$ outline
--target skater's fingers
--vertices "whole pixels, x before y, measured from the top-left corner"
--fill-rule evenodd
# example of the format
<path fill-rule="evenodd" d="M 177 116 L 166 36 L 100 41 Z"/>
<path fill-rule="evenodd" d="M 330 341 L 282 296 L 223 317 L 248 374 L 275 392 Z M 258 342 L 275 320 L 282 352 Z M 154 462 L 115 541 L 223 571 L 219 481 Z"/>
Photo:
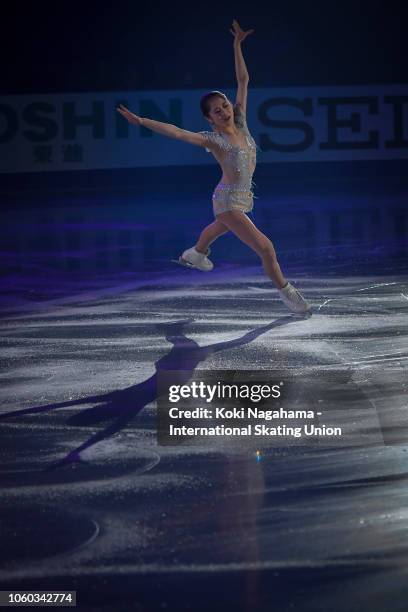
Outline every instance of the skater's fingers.
<path fill-rule="evenodd" d="M 134 114 L 126 110 L 123 110 L 119 108 L 117 108 L 118 112 L 127 120 L 131 123 L 138 125 L 142 125 L 142 123 L 141 118 Z"/>
<path fill-rule="evenodd" d="M 256 30 L 252 29 L 245 32 L 242 32 L 241 35 L 241 39 L 242 41 L 245 40 L 248 35 L 252 34 L 252 33 Z"/>
<path fill-rule="evenodd" d="M 124 117 L 128 120 L 129 120 L 131 116 L 130 114 L 126 112 L 121 110 L 122 109 L 118 109 L 118 112 Z"/>

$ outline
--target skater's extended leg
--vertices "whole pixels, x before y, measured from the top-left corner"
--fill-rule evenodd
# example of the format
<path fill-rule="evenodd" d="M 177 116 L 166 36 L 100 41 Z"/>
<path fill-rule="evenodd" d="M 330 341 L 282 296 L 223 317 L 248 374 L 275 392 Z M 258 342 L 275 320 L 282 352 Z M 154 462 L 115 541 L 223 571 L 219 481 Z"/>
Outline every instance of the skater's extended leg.
<path fill-rule="evenodd" d="M 198 252 L 203 253 L 207 253 L 209 246 L 219 237 L 229 231 L 227 227 L 218 220 L 216 220 L 210 224 L 203 229 L 201 233 L 198 241 L 195 247 Z"/>
<path fill-rule="evenodd" d="M 283 288 L 288 282 L 284 277 L 281 271 L 272 242 L 263 234 L 243 212 L 236 210 L 222 213 L 217 217 L 221 222 L 241 240 L 256 252 L 261 258 L 267 276 L 274 282 L 278 289 Z"/>
<path fill-rule="evenodd" d="M 296 288 L 287 281 L 283 275 L 276 257 L 275 250 L 271 242 L 252 222 L 243 212 L 236 210 L 222 213 L 217 217 L 225 226 L 260 256 L 266 273 L 270 279 L 274 282 L 284 303 L 294 312 L 303 315 L 310 311 L 310 306 Z"/>

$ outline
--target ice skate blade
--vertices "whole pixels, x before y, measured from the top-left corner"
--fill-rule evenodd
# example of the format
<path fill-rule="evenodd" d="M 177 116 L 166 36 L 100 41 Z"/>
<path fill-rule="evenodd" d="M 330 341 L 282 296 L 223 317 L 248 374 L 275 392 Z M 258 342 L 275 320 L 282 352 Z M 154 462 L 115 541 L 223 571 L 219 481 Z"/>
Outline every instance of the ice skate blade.
<path fill-rule="evenodd" d="M 292 316 L 302 318 L 309 318 L 312 316 L 313 312 L 312 307 L 310 307 L 307 311 L 298 313 L 296 312 L 291 312 Z"/>
<path fill-rule="evenodd" d="M 197 269 L 196 267 L 188 262 L 183 260 L 181 258 L 177 260 L 173 259 L 170 260 L 175 263 L 191 269 Z"/>

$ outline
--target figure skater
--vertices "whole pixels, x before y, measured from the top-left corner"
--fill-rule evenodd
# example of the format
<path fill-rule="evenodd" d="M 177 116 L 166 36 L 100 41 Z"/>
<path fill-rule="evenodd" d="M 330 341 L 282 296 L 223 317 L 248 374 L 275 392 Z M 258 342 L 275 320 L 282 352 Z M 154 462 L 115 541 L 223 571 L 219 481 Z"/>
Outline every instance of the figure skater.
<path fill-rule="evenodd" d="M 184 265 L 204 271 L 210 271 L 214 267 L 208 256 L 210 252 L 210 246 L 218 237 L 230 231 L 258 254 L 261 259 L 266 274 L 274 283 L 284 303 L 295 313 L 304 314 L 310 310 L 310 306 L 295 287 L 282 274 L 272 242 L 257 228 L 247 215 L 253 208 L 252 178 L 256 164 L 256 144 L 248 129 L 246 121 L 246 108 L 249 77 L 240 45 L 253 30 L 243 31 L 234 18 L 230 31 L 234 37 L 234 52 L 236 76 L 238 85 L 235 106 L 231 103 L 225 94 L 217 90 L 210 91 L 201 98 L 200 105 L 203 116 L 210 124 L 213 131 L 190 132 L 173 125 L 137 116 L 121 104 L 117 109 L 130 123 L 143 126 L 161 134 L 195 145 L 203 147 L 214 155 L 222 170 L 222 178 L 214 190 L 212 198 L 215 220 L 202 231 L 196 245 L 184 251 L 178 261 Z"/>

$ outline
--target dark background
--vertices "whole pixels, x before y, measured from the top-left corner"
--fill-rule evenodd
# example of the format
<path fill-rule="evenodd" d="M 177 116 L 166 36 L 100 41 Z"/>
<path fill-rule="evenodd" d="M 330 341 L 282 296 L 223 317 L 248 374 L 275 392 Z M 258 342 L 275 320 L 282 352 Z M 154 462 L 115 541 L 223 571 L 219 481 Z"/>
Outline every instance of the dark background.
<path fill-rule="evenodd" d="M 92 2 L 18 3 L 2 5 L 2 28 L 3 64 L 0 86 L 2 94 L 121 90 L 233 87 L 235 82 L 230 25 L 235 16 L 244 29 L 255 28 L 255 34 L 244 43 L 252 87 L 388 83 L 407 82 L 406 60 L 408 48 L 404 3 L 383 0 L 308 2 L 304 1 L 271 3 L 267 9 L 265 3 L 212 1 L 183 3 L 139 2 L 124 0 L 120 2 Z"/>

